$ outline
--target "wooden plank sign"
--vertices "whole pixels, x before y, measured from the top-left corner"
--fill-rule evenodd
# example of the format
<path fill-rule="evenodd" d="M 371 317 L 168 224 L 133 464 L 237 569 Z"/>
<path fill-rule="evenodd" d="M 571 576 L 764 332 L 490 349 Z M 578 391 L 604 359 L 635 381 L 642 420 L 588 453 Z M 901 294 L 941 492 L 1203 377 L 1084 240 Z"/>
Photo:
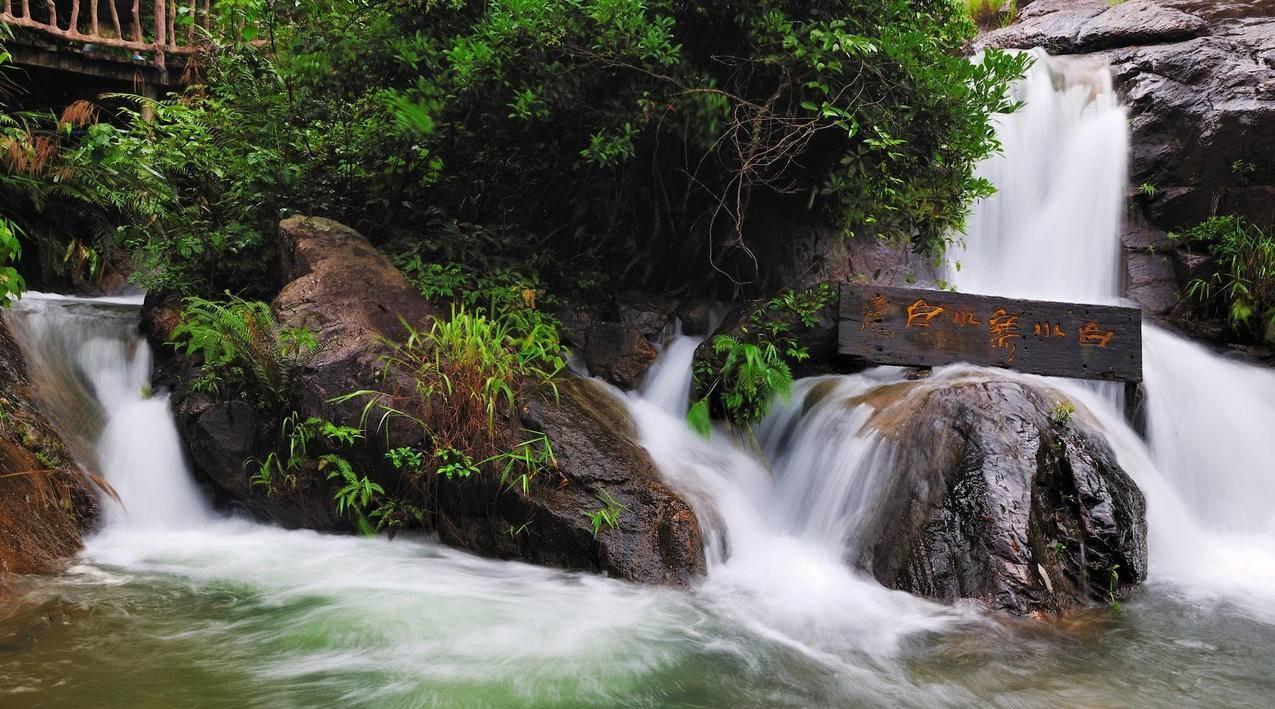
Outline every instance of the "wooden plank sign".
<path fill-rule="evenodd" d="M 1134 382 L 1142 381 L 1141 311 L 1135 308 L 1022 300 L 940 291 L 843 284 L 840 293 L 838 352 L 844 356 L 879 365 L 934 366 L 965 362 L 975 365 L 1007 368 L 1026 373 L 1074 378 Z"/>

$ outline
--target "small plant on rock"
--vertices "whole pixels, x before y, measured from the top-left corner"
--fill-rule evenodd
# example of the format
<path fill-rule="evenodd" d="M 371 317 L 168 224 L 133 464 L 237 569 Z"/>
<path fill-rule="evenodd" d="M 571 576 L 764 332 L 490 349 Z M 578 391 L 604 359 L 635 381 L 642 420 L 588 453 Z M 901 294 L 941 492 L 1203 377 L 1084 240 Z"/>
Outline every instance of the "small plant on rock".
<path fill-rule="evenodd" d="M 593 536 L 597 537 L 604 526 L 616 530 L 620 529 L 620 516 L 622 512 L 629 511 L 627 507 L 616 501 L 608 491 L 603 490 L 597 497 L 603 503 L 603 507 L 596 510 L 583 513 L 589 518 Z"/>
<path fill-rule="evenodd" d="M 1071 422 L 1076 413 L 1076 407 L 1071 401 L 1060 401 L 1054 407 L 1051 413 L 1051 420 L 1054 425 L 1063 426 Z"/>

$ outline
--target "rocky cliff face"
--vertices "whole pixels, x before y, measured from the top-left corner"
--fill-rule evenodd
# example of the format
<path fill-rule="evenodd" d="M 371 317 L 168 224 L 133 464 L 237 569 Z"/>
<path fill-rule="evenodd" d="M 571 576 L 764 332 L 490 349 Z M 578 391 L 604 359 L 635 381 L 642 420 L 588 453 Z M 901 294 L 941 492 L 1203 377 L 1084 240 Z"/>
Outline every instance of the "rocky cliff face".
<path fill-rule="evenodd" d="M 485 474 L 453 481 L 431 471 L 399 471 L 386 463 L 384 452 L 403 446 L 423 446 L 421 428 L 409 425 L 379 427 L 375 419 L 368 420 L 367 441 L 347 455 L 357 467 L 388 490 L 411 490 L 422 497 L 413 501 L 429 511 L 425 523 L 446 543 L 481 554 L 599 572 L 638 582 L 684 584 L 705 571 L 704 545 L 695 516 L 685 501 L 661 481 L 646 451 L 634 442 L 633 424 L 623 406 L 599 384 L 571 378 L 559 380 L 556 391 L 532 392 L 512 415 L 498 417 L 497 427 L 514 439 L 523 440 L 529 431 L 545 433 L 553 448 L 553 468 L 517 490 Z M 347 425 L 362 425 L 362 399 L 337 405 L 332 398 L 358 390 L 415 392 L 403 373 L 385 367 L 386 341 L 406 338 L 404 323 L 426 330 L 436 309 L 412 288 L 401 273 L 357 232 L 324 218 L 293 217 L 280 224 L 287 283 L 272 305 L 281 324 L 310 329 L 322 345 L 285 407 L 303 420 L 314 415 Z M 160 358 L 156 381 L 173 389 L 173 410 L 197 472 L 216 487 L 223 500 L 289 527 L 352 530 L 351 520 L 334 512 L 333 484 L 311 465 L 301 472 L 297 486 L 287 495 L 271 495 L 251 482 L 246 460 L 262 460 L 276 445 L 279 412 L 258 411 L 249 403 L 191 391 L 195 364 L 163 344 L 180 314 L 174 303 L 151 302 L 143 314 Z M 595 532 L 588 515 L 613 502 L 619 526 L 606 525 Z M 650 309 L 636 308 L 627 318 L 628 328 L 660 329 L 664 320 L 640 317 Z"/>
<path fill-rule="evenodd" d="M 1181 304 L 1181 285 L 1200 268 L 1199 260 L 1177 250 L 1165 233 L 1188 228 L 1215 214 L 1237 214 L 1265 227 L 1275 225 L 1275 0 L 1064 0 L 1033 0 L 1011 26 L 988 33 L 979 40 L 980 47 L 1025 48 L 1040 46 L 1055 54 L 1091 54 L 1111 63 L 1117 88 L 1127 106 L 1132 135 L 1131 216 L 1123 238 L 1126 253 L 1128 293 L 1151 315 L 1168 316 Z"/>

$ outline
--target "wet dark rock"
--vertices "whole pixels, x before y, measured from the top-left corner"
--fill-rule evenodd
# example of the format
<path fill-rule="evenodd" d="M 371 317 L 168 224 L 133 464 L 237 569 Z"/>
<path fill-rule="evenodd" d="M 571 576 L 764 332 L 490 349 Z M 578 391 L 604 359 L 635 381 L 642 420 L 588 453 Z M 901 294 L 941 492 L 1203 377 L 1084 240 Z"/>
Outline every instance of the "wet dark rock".
<path fill-rule="evenodd" d="M 590 373 L 600 377 L 624 389 L 633 389 L 637 387 L 646 371 L 655 360 L 658 353 L 652 343 L 637 330 L 622 322 L 600 322 L 588 331 L 581 353 Z"/>
<path fill-rule="evenodd" d="M 601 303 L 569 303 L 558 306 L 553 312 L 560 322 L 563 341 L 583 362 L 591 375 L 600 377 L 620 388 L 630 390 L 636 388 L 659 353 L 654 344 L 668 325 L 678 316 L 677 301 L 659 296 L 631 291 L 627 291 Z"/>
<path fill-rule="evenodd" d="M 1209 30 L 1209 24 L 1199 17 L 1155 0 L 1128 0 L 1114 4 L 1106 0 L 1037 0 L 1021 10 L 1016 24 L 987 33 L 979 42 L 985 46 L 1009 48 L 1043 47 L 1052 53 L 1085 53 L 1111 48 L 1181 41 L 1201 36 Z"/>
<path fill-rule="evenodd" d="M 1142 493 L 1117 462 L 1109 445 L 1082 411 L 1070 418 L 1056 406 L 1064 397 L 1046 388 L 980 373 L 881 388 L 864 399 L 877 410 L 869 423 L 895 442 L 890 481 L 881 495 L 876 522 L 863 536 L 855 561 L 887 586 L 946 601 L 969 597 L 1013 613 L 1053 613 L 1124 598 L 1147 575 L 1146 508 Z"/>
<path fill-rule="evenodd" d="M 684 499 L 664 483 L 646 451 L 635 442 L 634 424 L 621 403 L 594 381 L 573 378 L 559 381 L 557 397 L 547 394 L 533 398 L 522 415 L 522 425 L 546 433 L 552 442 L 557 463 L 555 474 L 536 476 L 527 494 L 500 494 L 489 479 L 475 486 L 444 489 L 439 503 L 443 512 L 438 531 L 444 540 L 461 547 L 504 558 L 514 558 L 566 568 L 604 572 L 611 576 L 641 583 L 684 585 L 705 572 L 704 542 L 696 516 Z M 603 525 L 595 539 L 587 513 L 606 507 L 608 498 L 621 506 L 618 529 Z M 493 514 L 481 514 L 490 505 Z"/>
<path fill-rule="evenodd" d="M 1177 244 L 1169 238 L 1165 232 L 1150 225 L 1139 215 L 1134 215 L 1126 223 L 1121 236 L 1121 241 L 1125 256 L 1125 294 L 1142 308 L 1146 316 L 1163 317 L 1172 312 L 1182 301 L 1183 284 L 1179 279 L 1175 261 L 1178 251 Z"/>
<path fill-rule="evenodd" d="M 706 336 L 716 327 L 718 315 L 724 312 L 725 308 L 722 303 L 706 299 L 693 299 L 679 306 L 676 316 L 682 324 L 683 332 L 686 336 L 702 337 Z"/>
<path fill-rule="evenodd" d="M 635 291 L 626 291 L 619 296 L 617 307 L 620 321 L 639 334 L 649 339 L 655 339 L 674 318 L 678 305 L 673 299 Z"/>
<path fill-rule="evenodd" d="M 207 405 L 193 417 L 189 424 L 192 428 L 188 438 L 191 442 L 190 450 L 193 458 L 202 462 L 200 466 L 205 475 L 237 498 L 246 499 L 251 496 L 251 484 L 245 472 L 245 463 L 258 454 L 261 448 L 258 440 L 262 423 L 255 409 L 245 401 L 213 402 L 210 397 L 196 395 L 194 400 Z"/>

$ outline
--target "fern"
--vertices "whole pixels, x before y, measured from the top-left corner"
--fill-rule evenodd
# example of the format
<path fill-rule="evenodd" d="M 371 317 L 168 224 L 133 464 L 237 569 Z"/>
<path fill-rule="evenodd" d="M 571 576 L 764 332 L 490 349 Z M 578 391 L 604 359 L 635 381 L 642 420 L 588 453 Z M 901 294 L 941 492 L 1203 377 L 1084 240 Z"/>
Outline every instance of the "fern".
<path fill-rule="evenodd" d="M 174 347 L 188 355 L 203 357 L 203 377 L 210 380 L 221 380 L 234 375 L 248 388 L 259 393 L 269 407 L 276 407 L 285 401 L 300 373 L 317 351 L 317 340 L 309 330 L 280 326 L 267 303 L 230 296 L 223 302 L 194 297 L 185 299 L 181 322 L 171 332 L 170 341 Z"/>

